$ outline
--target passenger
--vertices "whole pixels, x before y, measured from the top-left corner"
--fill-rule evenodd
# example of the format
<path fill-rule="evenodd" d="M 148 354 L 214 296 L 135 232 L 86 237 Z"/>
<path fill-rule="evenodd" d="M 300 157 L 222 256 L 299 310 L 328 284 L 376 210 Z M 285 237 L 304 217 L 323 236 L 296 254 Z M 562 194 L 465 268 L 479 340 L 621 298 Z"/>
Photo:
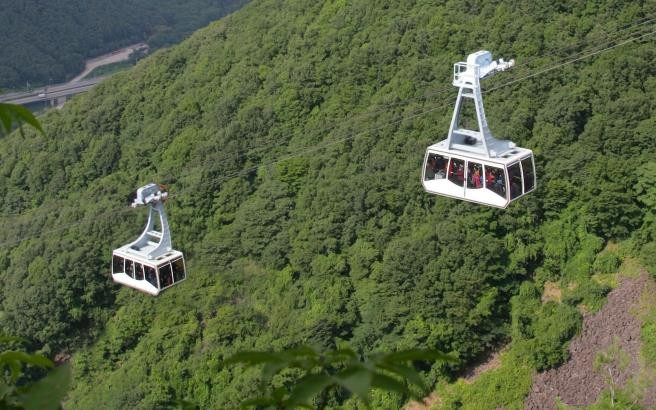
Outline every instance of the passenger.
<path fill-rule="evenodd" d="M 446 176 L 446 159 L 442 157 L 438 157 L 436 164 L 437 170 L 436 174 L 436 178 L 440 179 L 444 179 Z"/>
<path fill-rule="evenodd" d="M 505 181 L 505 176 L 503 171 L 502 170 L 498 170 L 497 172 L 495 184 L 496 190 L 497 193 L 502 196 L 505 196 L 506 192 Z"/>
<path fill-rule="evenodd" d="M 474 172 L 473 179 L 473 181 L 475 188 L 481 188 L 482 184 L 482 181 L 479 169 L 477 167 Z"/>
<path fill-rule="evenodd" d="M 170 272 L 165 274 L 164 273 L 162 280 L 163 278 L 163 287 L 166 287 L 171 285 L 172 284 L 172 280 Z"/>
<path fill-rule="evenodd" d="M 510 188 L 511 198 L 515 198 L 518 196 L 522 194 L 522 189 L 521 185 L 518 181 L 514 180 L 512 180 Z"/>
<path fill-rule="evenodd" d="M 431 180 L 435 179 L 435 175 L 436 163 L 435 157 L 431 155 L 428 160 L 425 173 L 425 180 Z"/>
<path fill-rule="evenodd" d="M 464 182 L 464 167 L 461 165 L 458 166 L 457 175 L 457 179 L 460 183 Z"/>
<path fill-rule="evenodd" d="M 486 185 L 491 188 L 495 181 L 495 177 L 492 170 L 488 168 L 487 167 L 486 180 Z"/>

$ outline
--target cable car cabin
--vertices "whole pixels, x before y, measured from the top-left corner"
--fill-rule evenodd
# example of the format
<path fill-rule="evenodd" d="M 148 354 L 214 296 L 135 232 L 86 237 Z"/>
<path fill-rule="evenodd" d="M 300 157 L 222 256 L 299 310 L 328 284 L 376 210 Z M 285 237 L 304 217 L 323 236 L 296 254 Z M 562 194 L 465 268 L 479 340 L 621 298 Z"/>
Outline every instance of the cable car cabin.
<path fill-rule="evenodd" d="M 533 155 L 530 150 L 519 148 L 512 150 L 504 157 L 492 160 L 484 157 L 457 154 L 444 149 L 446 144 L 442 142 L 427 148 L 422 176 L 422 184 L 427 192 L 501 208 L 507 207 L 509 203 L 534 190 L 536 186 Z"/>
<path fill-rule="evenodd" d="M 133 207 L 144 205 L 150 205 L 150 209 L 148 221 L 143 232 L 136 240 L 113 251 L 112 260 L 112 279 L 116 282 L 153 295 L 158 295 L 161 291 L 177 284 L 186 279 L 186 268 L 182 252 L 172 249 L 170 232 L 167 218 L 163 206 L 168 194 L 162 187 L 155 184 L 149 184 L 138 189 L 131 197 Z"/>
<path fill-rule="evenodd" d="M 491 54 L 485 50 L 468 55 L 467 62 L 461 62 L 454 65 L 454 86 L 459 88 L 457 100 L 447 138 L 427 148 L 422 173 L 422 185 L 427 192 L 435 194 L 501 208 L 505 208 L 513 201 L 534 190 L 536 186 L 536 177 L 534 160 L 532 150 L 518 147 L 511 141 L 495 139 L 491 133 L 486 120 L 480 86 L 480 79 L 495 72 L 504 70 L 514 65 L 514 59 L 508 62 L 491 60 Z M 462 115 L 465 101 L 472 101 L 476 115 L 477 130 L 466 127 Z"/>
<path fill-rule="evenodd" d="M 186 272 L 184 258 L 182 253 L 178 251 L 171 251 L 153 260 L 145 259 L 131 253 L 126 249 L 121 248 L 113 251 L 112 264 L 112 276 L 114 281 L 153 295 L 158 295 L 160 291 L 168 288 L 178 283 L 186 278 Z"/>

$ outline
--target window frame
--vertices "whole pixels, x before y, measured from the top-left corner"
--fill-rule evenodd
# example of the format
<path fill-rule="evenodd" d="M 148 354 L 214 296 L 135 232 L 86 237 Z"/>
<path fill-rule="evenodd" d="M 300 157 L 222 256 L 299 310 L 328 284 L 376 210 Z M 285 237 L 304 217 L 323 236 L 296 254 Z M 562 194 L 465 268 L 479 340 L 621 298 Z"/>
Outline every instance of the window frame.
<path fill-rule="evenodd" d="M 535 165 L 533 159 L 533 155 L 526 157 L 519 160 L 520 165 L 522 174 L 523 195 L 533 191 L 536 186 L 536 178 Z M 526 188 L 526 179 L 527 181 L 526 175 L 524 171 L 524 166 L 523 162 L 528 160 L 531 165 L 532 179 L 532 186 L 528 191 Z"/>
<path fill-rule="evenodd" d="M 450 157 L 447 166 L 447 177 L 446 179 L 457 186 L 461 188 L 466 188 L 466 164 L 467 160 L 455 157 Z M 452 169 L 451 164 L 453 160 L 461 161 L 463 168 L 463 179 L 461 183 L 456 182 L 457 180 L 457 173 L 453 172 L 454 177 L 455 181 L 451 179 L 451 174 L 450 170 Z"/>
<path fill-rule="evenodd" d="M 174 284 L 174 281 L 172 267 L 170 262 L 157 266 L 157 272 L 158 282 L 160 286 L 159 287 L 160 290 L 166 289 Z M 162 279 L 162 269 L 168 267 L 168 269 L 170 276 L 171 281 L 168 285 L 164 286 L 163 287 L 164 282 Z"/>
<path fill-rule="evenodd" d="M 134 279 L 134 261 L 128 258 L 125 258 L 124 271 L 124 272 L 129 278 Z M 131 267 L 131 275 L 130 272 L 128 270 L 128 262 L 130 263 Z"/>
<path fill-rule="evenodd" d="M 124 258 L 121 256 L 114 254 L 112 258 L 112 274 L 125 273 L 125 258 Z M 121 265 L 124 267 L 118 272 L 115 271 L 116 262 L 115 264 L 116 259 L 121 259 Z"/>
<path fill-rule="evenodd" d="M 466 171 L 464 179 L 465 179 L 465 185 L 466 189 L 478 190 L 486 188 L 485 187 L 484 166 L 484 162 L 478 162 L 467 160 L 466 163 L 465 167 L 465 171 Z M 475 184 L 473 184 L 474 186 L 469 187 L 470 179 L 470 164 L 477 165 L 478 165 L 480 170 L 483 171 L 483 182 L 479 188 L 476 188 Z"/>
<path fill-rule="evenodd" d="M 143 264 L 138 262 L 134 262 L 134 279 L 137 280 L 145 280 L 145 274 L 143 266 Z M 141 274 L 139 275 L 138 276 L 138 271 L 140 270 Z M 139 268 L 139 270 L 137 269 L 137 265 Z M 140 279 L 139 277 L 140 275 Z"/>
<path fill-rule="evenodd" d="M 496 170 L 500 170 L 502 173 L 503 184 L 502 187 L 502 193 L 498 192 L 492 187 L 496 185 L 496 179 L 491 185 L 493 186 L 488 186 L 487 176 L 484 177 L 484 188 L 494 193 L 500 197 L 506 199 L 507 202 L 509 197 L 508 180 L 508 174 L 504 165 L 494 165 L 486 163 L 483 163 L 484 169 L 484 174 L 486 175 L 488 168 L 492 168 Z"/>
<path fill-rule="evenodd" d="M 524 190 L 523 175 L 521 166 L 521 162 L 522 161 L 518 160 L 506 166 L 507 189 L 508 201 L 512 201 L 519 198 L 524 195 Z M 520 191 L 517 195 L 513 197 L 512 192 L 512 188 L 510 168 L 516 166 L 519 171 L 520 185 L 519 183 Z"/>
<path fill-rule="evenodd" d="M 173 284 L 177 283 L 186 279 L 186 265 L 183 257 L 174 260 L 170 262 L 171 267 L 172 271 Z M 176 269 L 174 268 L 174 264 L 178 263 L 176 262 L 181 262 L 182 266 L 182 279 L 177 280 L 176 275 Z"/>
<path fill-rule="evenodd" d="M 155 288 L 159 289 L 159 284 L 158 271 L 157 267 L 156 267 L 149 265 L 143 265 L 144 269 L 144 280 L 148 283 L 154 286 Z M 146 268 L 148 268 L 152 269 L 155 282 L 154 284 L 149 280 L 148 279 L 146 272 Z"/>

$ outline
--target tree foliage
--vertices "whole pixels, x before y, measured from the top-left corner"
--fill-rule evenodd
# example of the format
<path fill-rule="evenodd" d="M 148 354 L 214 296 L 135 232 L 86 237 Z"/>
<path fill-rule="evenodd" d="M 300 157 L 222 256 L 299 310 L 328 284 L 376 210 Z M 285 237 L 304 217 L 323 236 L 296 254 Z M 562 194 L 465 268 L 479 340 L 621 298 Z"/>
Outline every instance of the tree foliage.
<path fill-rule="evenodd" d="M 452 377 L 477 357 L 510 336 L 521 335 L 539 367 L 551 367 L 566 357 L 565 343 L 579 327 L 578 303 L 594 306 L 608 289 L 591 283 L 597 253 L 609 239 L 632 238 L 644 250 L 653 243 L 650 195 L 654 149 L 650 132 L 654 119 L 654 48 L 650 42 L 633 42 L 579 62 L 491 90 L 600 43 L 608 35 L 648 14 L 640 5 L 535 2 L 470 4 L 384 1 L 326 2 L 260 0 L 198 32 L 178 46 L 155 53 L 132 70 L 117 75 L 42 118 L 45 135 L 29 130 L 0 139 L 0 325 L 9 332 L 28 338 L 48 355 L 72 351 L 76 383 L 68 398 L 71 408 L 152 408 L 193 397 L 202 408 L 237 408 L 244 397 L 257 396 L 259 371 L 226 366 L 224 360 L 240 351 L 281 351 L 306 343 L 332 351 L 347 342 L 359 356 L 416 348 L 437 349 L 456 356 L 456 363 L 424 365 L 419 368 L 429 384 Z M 527 63 L 526 71 L 510 71 L 484 81 L 487 114 L 492 131 L 536 152 L 538 190 L 503 211 L 424 194 L 419 181 L 424 148 L 442 138 L 448 127 L 454 95 L 441 90 L 451 82 L 452 63 L 483 47 Z M 167 205 L 175 247 L 186 252 L 188 280 L 154 299 L 113 285 L 109 277 L 111 250 L 134 239 L 145 220 L 145 213 L 121 207 L 128 192 L 150 181 L 168 184 L 172 196 Z M 563 305 L 540 304 L 544 281 L 562 283 Z M 371 407 L 398 408 L 404 403 L 396 396 L 377 393 L 371 396 Z M 358 406 L 343 396 L 329 396 L 333 405 Z M 288 374 L 271 382 L 283 385 Z"/>
<path fill-rule="evenodd" d="M 452 358 L 438 351 L 413 349 L 384 354 L 374 354 L 362 360 L 353 349 L 343 348 L 322 353 L 308 346 L 302 346 L 281 352 L 251 351 L 239 352 L 226 360 L 226 364 L 242 363 L 247 366 L 262 366 L 262 389 L 266 391 L 272 378 L 282 372 L 296 369 L 300 370 L 300 375 L 288 377 L 284 385 L 275 388 L 267 395 L 244 401 L 243 406 L 250 406 L 285 409 L 304 408 L 324 408 L 331 389 L 341 389 L 361 400 L 368 409 L 371 402 L 371 389 L 380 389 L 420 400 L 428 391 L 428 387 L 418 371 L 411 365 L 412 361 L 431 361 L 438 360 L 446 362 L 453 361 Z"/>
<path fill-rule="evenodd" d="M 83 70 L 85 59 L 107 53 L 118 48 L 146 40 L 153 49 L 177 43 L 198 28 L 241 7 L 247 0 L 200 0 L 188 1 L 183 4 L 172 1 L 123 1 L 110 4 L 98 1 L 61 0 L 57 1 L 24 0 L 13 4 L 5 4 L 0 19 L 0 48 L 2 55 L 0 62 L 0 88 L 23 88 L 28 83 L 35 85 L 61 82 L 72 77 Z"/>

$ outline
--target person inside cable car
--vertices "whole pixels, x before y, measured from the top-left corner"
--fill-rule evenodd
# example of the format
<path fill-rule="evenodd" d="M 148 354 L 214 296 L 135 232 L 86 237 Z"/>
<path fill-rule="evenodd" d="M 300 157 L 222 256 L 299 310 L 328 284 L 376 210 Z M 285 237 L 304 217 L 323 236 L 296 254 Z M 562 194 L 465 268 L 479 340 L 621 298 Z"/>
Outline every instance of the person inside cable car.
<path fill-rule="evenodd" d="M 514 164 L 508 168 L 510 187 L 510 196 L 512 200 L 522 194 L 522 179 L 520 169 L 518 164 Z"/>
<path fill-rule="evenodd" d="M 482 166 L 481 164 L 469 161 L 468 163 L 467 182 L 467 188 L 472 189 L 478 189 L 483 187 L 483 183 L 481 175 L 482 175 Z"/>
<path fill-rule="evenodd" d="M 496 179 L 495 176 L 492 171 L 489 167 L 487 167 L 486 178 L 486 186 L 489 187 L 493 186 L 493 183 L 494 185 Z"/>
<path fill-rule="evenodd" d="M 148 266 L 144 266 L 145 274 L 145 279 L 152 285 L 157 288 L 159 286 L 157 285 L 156 270 L 152 267 Z"/>
<path fill-rule="evenodd" d="M 429 154 L 428 160 L 426 166 L 425 176 L 425 180 L 442 179 L 446 178 L 446 171 L 448 159 L 440 155 L 434 154 Z"/>
<path fill-rule="evenodd" d="M 486 174 L 485 183 L 485 187 L 500 196 L 505 198 L 505 182 L 504 173 L 503 169 L 498 168 L 487 165 L 485 166 Z"/>
<path fill-rule="evenodd" d="M 436 175 L 436 159 L 434 155 L 430 155 L 427 164 L 425 172 L 425 180 L 431 180 L 435 179 Z"/>
<path fill-rule="evenodd" d="M 446 171 L 448 162 L 448 158 L 438 155 L 436 155 L 437 160 L 436 161 L 437 172 L 436 175 L 436 179 L 444 179 L 446 176 Z"/>

